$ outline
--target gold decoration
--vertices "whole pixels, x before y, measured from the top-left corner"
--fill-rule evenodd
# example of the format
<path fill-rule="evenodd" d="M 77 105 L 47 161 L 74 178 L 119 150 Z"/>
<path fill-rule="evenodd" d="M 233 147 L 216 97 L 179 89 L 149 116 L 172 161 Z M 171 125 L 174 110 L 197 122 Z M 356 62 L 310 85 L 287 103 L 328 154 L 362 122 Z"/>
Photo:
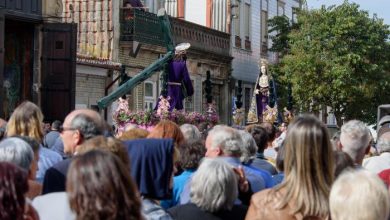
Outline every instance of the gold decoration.
<path fill-rule="evenodd" d="M 268 122 L 272 124 L 276 121 L 278 112 L 277 107 L 277 105 L 275 105 L 272 109 L 271 107 L 267 105 L 266 108 L 266 109 L 263 113 L 263 120 L 264 122 Z"/>

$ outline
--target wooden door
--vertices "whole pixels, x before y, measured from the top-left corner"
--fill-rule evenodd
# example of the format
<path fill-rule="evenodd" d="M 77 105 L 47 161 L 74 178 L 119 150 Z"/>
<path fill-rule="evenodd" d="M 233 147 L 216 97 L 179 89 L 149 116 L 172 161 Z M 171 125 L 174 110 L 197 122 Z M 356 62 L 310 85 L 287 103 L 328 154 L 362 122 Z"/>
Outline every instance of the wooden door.
<path fill-rule="evenodd" d="M 44 24 L 43 33 L 42 58 L 41 97 L 41 106 L 45 117 L 45 121 L 63 120 L 67 114 L 75 108 L 75 83 L 76 61 L 77 24 L 53 23 Z"/>

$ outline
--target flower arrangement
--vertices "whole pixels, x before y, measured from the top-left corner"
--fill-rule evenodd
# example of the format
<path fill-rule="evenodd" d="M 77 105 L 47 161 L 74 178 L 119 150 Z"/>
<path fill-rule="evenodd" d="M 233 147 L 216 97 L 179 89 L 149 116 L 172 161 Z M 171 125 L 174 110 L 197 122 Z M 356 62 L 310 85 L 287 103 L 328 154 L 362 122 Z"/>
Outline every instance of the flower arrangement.
<path fill-rule="evenodd" d="M 186 124 L 184 123 L 192 124 L 197 126 L 203 123 L 208 123 L 211 127 L 219 123 L 219 118 L 217 113 L 213 104 L 208 104 L 207 106 L 206 115 L 198 112 L 186 112 L 183 110 L 177 110 L 169 111 L 169 98 L 160 97 L 160 100 L 157 111 L 150 110 L 134 112 L 129 109 L 128 101 L 120 98 L 118 101 L 118 106 L 113 115 L 113 120 L 117 127 L 119 132 L 125 131 L 127 126 L 131 124 L 136 125 L 141 128 L 148 130 L 152 129 L 159 121 L 164 120 L 170 120 L 174 122 L 179 125 Z"/>

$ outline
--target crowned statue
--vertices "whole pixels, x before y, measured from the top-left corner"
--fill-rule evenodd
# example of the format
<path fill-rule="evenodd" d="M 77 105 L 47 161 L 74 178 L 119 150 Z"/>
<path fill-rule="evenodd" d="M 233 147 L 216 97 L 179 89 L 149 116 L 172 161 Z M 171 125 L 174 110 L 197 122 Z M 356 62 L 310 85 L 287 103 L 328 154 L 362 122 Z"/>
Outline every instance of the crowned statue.
<path fill-rule="evenodd" d="M 254 90 L 253 96 L 252 96 L 250 108 L 248 113 L 247 122 L 248 124 L 253 123 L 265 122 L 265 112 L 268 112 L 270 108 L 268 105 L 269 101 L 270 89 L 270 77 L 267 70 L 268 66 L 268 61 L 265 59 L 261 59 L 259 65 L 260 73 L 256 81 L 256 84 Z"/>

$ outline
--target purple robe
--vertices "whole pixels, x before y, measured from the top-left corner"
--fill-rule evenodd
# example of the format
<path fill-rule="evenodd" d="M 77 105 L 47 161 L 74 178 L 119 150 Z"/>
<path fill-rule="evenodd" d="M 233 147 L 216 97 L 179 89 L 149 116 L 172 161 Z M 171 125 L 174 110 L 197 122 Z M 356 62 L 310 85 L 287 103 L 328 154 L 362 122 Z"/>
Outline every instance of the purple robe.
<path fill-rule="evenodd" d="M 175 60 L 171 62 L 170 61 L 169 66 L 168 83 L 167 94 L 170 98 L 169 103 L 170 103 L 170 107 L 169 111 L 172 111 L 174 109 L 180 110 L 183 109 L 183 99 L 186 98 L 183 93 L 183 85 L 187 93 L 187 96 L 192 96 L 194 92 L 193 86 L 187 69 L 186 62 L 182 60 Z M 173 85 L 169 83 L 173 83 L 177 84 L 178 83 L 182 85 Z"/>
<path fill-rule="evenodd" d="M 256 94 L 256 99 L 257 115 L 260 123 L 261 122 L 263 121 L 263 113 L 266 109 L 266 107 L 268 104 L 268 99 L 269 97 L 261 92 L 258 93 L 260 94 Z M 261 90 L 260 89 L 260 87 L 257 82 L 256 90 L 257 89 Z"/>

